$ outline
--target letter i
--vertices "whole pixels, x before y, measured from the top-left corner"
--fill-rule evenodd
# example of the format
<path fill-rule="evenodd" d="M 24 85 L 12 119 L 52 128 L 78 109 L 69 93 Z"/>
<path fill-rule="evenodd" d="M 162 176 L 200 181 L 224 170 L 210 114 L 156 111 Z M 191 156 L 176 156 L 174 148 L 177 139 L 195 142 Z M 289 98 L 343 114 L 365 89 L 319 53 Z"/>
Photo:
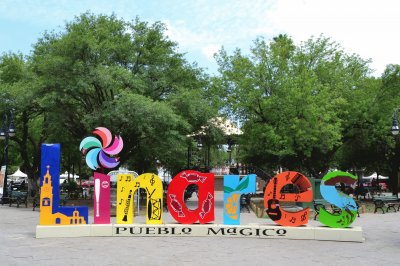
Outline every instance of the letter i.
<path fill-rule="evenodd" d="M 94 224 L 110 224 L 110 176 L 95 172 L 94 173 L 95 184 L 94 189 L 95 189 L 94 193 L 95 195 L 93 204 L 94 210 Z"/>

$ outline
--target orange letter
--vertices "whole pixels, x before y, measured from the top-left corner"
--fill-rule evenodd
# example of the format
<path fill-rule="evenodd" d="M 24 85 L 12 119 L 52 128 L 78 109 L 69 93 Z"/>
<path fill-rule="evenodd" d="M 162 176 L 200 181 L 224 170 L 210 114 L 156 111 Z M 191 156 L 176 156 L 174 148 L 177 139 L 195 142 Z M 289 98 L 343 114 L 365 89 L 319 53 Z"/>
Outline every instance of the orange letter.
<path fill-rule="evenodd" d="M 300 226 L 308 223 L 308 219 L 310 210 L 306 208 L 299 211 L 291 212 L 284 210 L 280 205 L 281 202 L 311 202 L 313 196 L 311 184 L 307 177 L 297 172 L 288 171 L 277 175 L 269 182 L 265 190 L 264 197 L 264 205 L 267 210 L 266 211 L 270 218 L 277 223 L 283 226 Z M 282 193 L 281 190 L 284 186 L 293 183 L 295 192 L 293 193 Z"/>

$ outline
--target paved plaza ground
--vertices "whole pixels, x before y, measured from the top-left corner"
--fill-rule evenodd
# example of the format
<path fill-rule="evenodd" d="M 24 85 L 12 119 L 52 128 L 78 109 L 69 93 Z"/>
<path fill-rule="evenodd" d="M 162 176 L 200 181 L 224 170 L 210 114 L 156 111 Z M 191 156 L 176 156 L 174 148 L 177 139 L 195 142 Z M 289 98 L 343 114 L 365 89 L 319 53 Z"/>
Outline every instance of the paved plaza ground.
<path fill-rule="evenodd" d="M 151 265 L 296 265 L 346 265 L 350 263 L 356 263 L 360 265 L 400 265 L 400 212 L 380 214 L 366 213 L 356 220 L 354 225 L 363 227 L 365 242 L 361 243 L 302 240 L 243 238 L 203 237 L 97 237 L 75 238 L 57 238 L 35 239 L 35 228 L 39 221 L 39 211 L 34 211 L 30 208 L 19 208 L 0 205 L 0 265 Z M 252 213 L 242 212 L 242 224 L 255 223 L 273 225 L 271 220 L 258 218 Z M 222 223 L 222 194 L 216 193 L 216 223 Z M 165 212 L 164 222 L 172 221 L 170 214 Z M 135 217 L 135 222 L 144 223 L 144 217 Z M 311 220 L 308 224 L 318 226 L 319 222 Z"/>

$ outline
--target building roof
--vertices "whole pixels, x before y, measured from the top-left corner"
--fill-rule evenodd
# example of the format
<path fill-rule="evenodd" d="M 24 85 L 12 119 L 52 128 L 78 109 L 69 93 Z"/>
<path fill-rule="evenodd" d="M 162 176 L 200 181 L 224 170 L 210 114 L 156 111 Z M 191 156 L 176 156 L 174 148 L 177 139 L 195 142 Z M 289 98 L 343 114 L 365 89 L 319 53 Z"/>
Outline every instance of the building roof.
<path fill-rule="evenodd" d="M 222 131 L 225 136 L 239 135 L 243 134 L 242 130 L 235 125 L 232 121 L 226 118 L 220 117 L 216 117 L 211 119 L 210 118 L 209 123 L 210 123 Z M 186 136 L 190 137 L 202 135 L 206 135 L 206 130 L 207 126 L 202 126 L 200 130 L 192 134 Z"/>
<path fill-rule="evenodd" d="M 224 134 L 224 135 L 228 136 L 235 135 L 239 135 L 243 134 L 242 130 L 235 125 L 232 121 L 226 118 L 221 117 L 217 117 L 210 120 L 210 122 L 218 128 L 221 129 Z"/>

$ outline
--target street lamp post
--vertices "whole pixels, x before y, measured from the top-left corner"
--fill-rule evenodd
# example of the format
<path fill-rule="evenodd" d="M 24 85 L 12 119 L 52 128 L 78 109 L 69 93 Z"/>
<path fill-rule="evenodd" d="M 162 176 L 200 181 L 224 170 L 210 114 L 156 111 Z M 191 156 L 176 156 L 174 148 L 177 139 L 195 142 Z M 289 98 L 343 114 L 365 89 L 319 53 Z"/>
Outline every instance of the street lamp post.
<path fill-rule="evenodd" d="M 203 156 L 204 170 L 205 172 L 209 171 L 210 159 L 210 145 L 207 144 L 207 141 L 205 137 L 205 134 L 202 134 L 197 136 L 197 147 L 199 150 L 203 150 Z"/>
<path fill-rule="evenodd" d="M 227 142 L 228 148 L 227 146 L 227 151 L 229 154 L 229 158 L 228 162 L 229 172 L 231 174 L 240 174 L 240 170 L 237 161 L 236 164 L 236 168 L 234 165 L 232 161 L 232 154 L 233 150 L 235 147 L 235 140 L 230 136 L 228 136 Z"/>
<path fill-rule="evenodd" d="M 8 144 L 9 138 L 14 136 L 15 134 L 15 129 L 13 121 L 13 115 L 12 110 L 9 110 L 4 113 L 3 127 L 1 128 L 0 135 L 0 139 L 5 140 L 4 157 L 5 172 L 3 186 L 3 190 L 2 203 L 6 202 L 8 198 L 7 178 L 8 156 Z"/>
<path fill-rule="evenodd" d="M 234 143 L 233 139 L 229 137 L 227 141 L 228 146 L 227 151 L 229 154 L 229 162 L 228 160 L 229 167 L 231 166 L 232 162 L 232 150 Z"/>
<path fill-rule="evenodd" d="M 398 107 L 397 109 L 395 109 L 392 122 L 392 126 L 391 131 L 393 135 L 398 135 L 399 133 L 400 128 L 399 130 L 399 128 L 397 116 L 397 113 L 399 109 Z"/>
<path fill-rule="evenodd" d="M 398 135 L 400 130 L 399 127 L 397 115 L 397 113 L 400 109 L 400 108 L 396 108 L 393 115 L 392 126 L 391 131 L 393 135 Z M 398 185 L 399 171 L 396 172 L 398 172 L 393 182 L 393 191 L 392 191 L 394 195 L 397 195 L 398 193 Z"/>

